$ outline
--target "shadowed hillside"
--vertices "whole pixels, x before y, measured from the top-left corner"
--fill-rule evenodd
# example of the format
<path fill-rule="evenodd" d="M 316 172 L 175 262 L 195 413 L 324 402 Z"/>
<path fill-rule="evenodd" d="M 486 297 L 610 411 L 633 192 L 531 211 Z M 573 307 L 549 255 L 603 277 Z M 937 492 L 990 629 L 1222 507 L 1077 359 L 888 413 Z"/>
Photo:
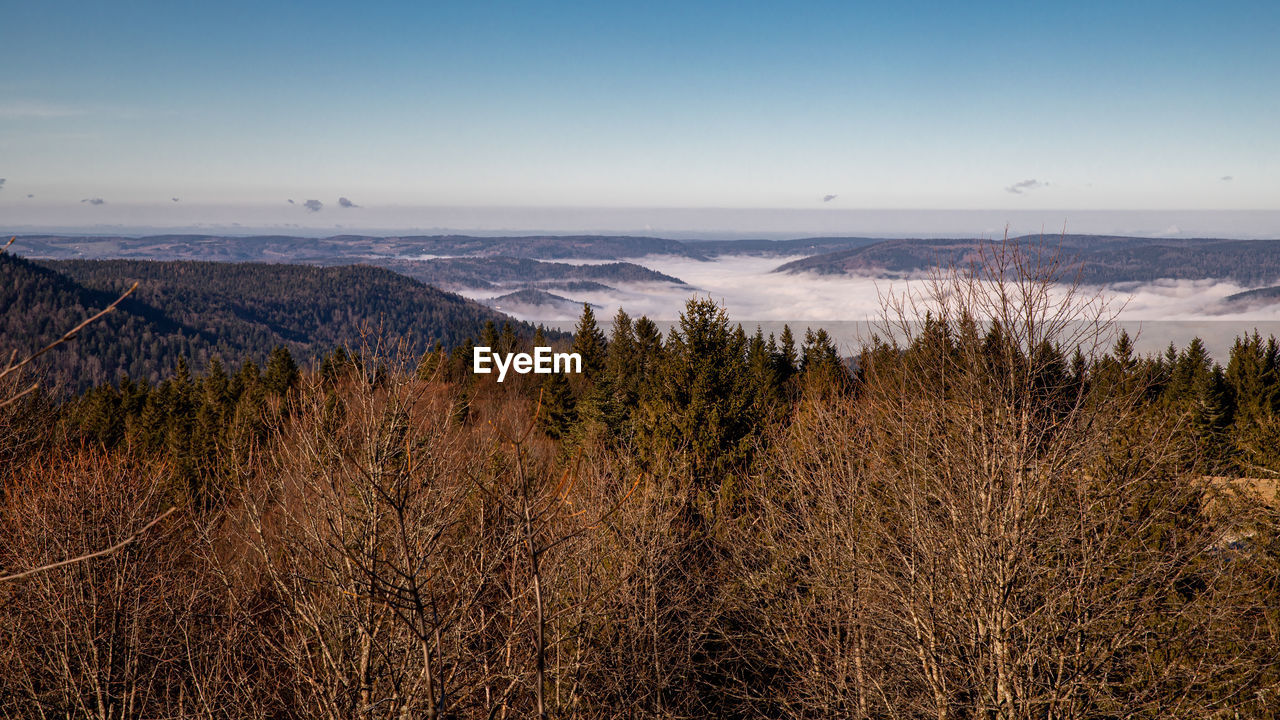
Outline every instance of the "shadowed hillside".
<path fill-rule="evenodd" d="M 1042 244 L 1049 249 L 1060 248 L 1066 261 L 1083 264 L 1081 281 L 1090 284 L 1149 281 L 1159 279 L 1229 279 L 1245 284 L 1271 283 L 1280 277 L 1280 242 L 1272 240 L 1166 239 L 1076 235 L 1023 236 L 1011 241 L 1024 249 Z M 923 271 L 934 266 L 964 266 L 978 262 L 983 239 L 900 239 L 886 241 L 863 247 L 816 255 L 782 265 L 778 272 L 810 272 L 825 275 L 906 274 Z"/>
<path fill-rule="evenodd" d="M 411 351 L 419 353 L 438 341 L 449 347 L 474 334 L 490 319 L 501 325 L 508 318 L 478 304 L 384 269 L 362 266 L 326 267 L 174 261 L 48 261 L 38 264 L 11 255 L 0 256 L 0 271 L 3 275 L 4 350 L 24 352 L 51 341 L 88 314 L 103 307 L 137 280 L 140 288 L 104 321 L 86 329 L 76 341 L 55 351 L 46 364 L 52 383 L 76 389 L 115 379 L 122 373 L 155 380 L 182 359 L 201 368 L 213 357 L 263 359 L 275 346 L 284 345 L 301 359 L 314 357 L 341 345 L 359 342 L 363 328 L 380 328 L 403 339 Z M 518 323 L 520 333 L 531 335 L 534 328 Z"/>

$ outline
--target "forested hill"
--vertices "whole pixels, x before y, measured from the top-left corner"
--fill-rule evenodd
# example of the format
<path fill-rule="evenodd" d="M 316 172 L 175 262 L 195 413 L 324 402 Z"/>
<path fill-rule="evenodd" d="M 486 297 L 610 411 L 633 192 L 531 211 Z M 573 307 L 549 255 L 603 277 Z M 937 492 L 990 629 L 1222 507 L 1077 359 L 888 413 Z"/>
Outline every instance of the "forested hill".
<path fill-rule="evenodd" d="M 30 351 L 53 340 L 87 316 L 104 307 L 137 280 L 139 288 L 118 310 L 85 330 L 77 340 L 41 358 L 46 382 L 72 391 L 116 379 L 123 373 L 153 380 L 168 373 L 182 357 L 194 368 L 203 367 L 214 355 L 235 363 L 247 357 L 263 361 L 275 346 L 285 345 L 301 363 L 345 344 L 357 345 L 363 329 L 381 329 L 383 336 L 406 341 L 411 352 L 420 352 L 438 341 L 449 347 L 478 334 L 488 319 L 500 325 L 510 319 L 486 307 L 387 270 L 364 266 L 316 267 L 312 266 L 182 261 L 47 261 L 36 263 L 8 254 L 0 255 L 0 307 L 4 308 L 0 351 Z M 516 333 L 533 334 L 533 327 L 515 322 Z"/>
<path fill-rule="evenodd" d="M 654 255 L 673 255 L 705 260 L 718 255 L 812 255 L 874 244 L 875 239 L 850 237 L 805 238 L 783 241 L 766 240 L 682 241 L 650 237 L 593 235 L 575 236 L 542 235 L 501 237 L 479 237 L 454 235 L 385 237 L 358 235 L 344 235 L 328 237 L 187 235 L 121 236 L 22 235 L 18 240 L 35 257 L 66 259 L 96 259 L 115 258 L 275 262 L 337 264 L 359 258 L 371 261 L 390 258 L 457 257 L 509 257 L 548 260 L 616 260 Z"/>
<path fill-rule="evenodd" d="M 1011 241 L 1014 246 L 1025 249 L 1041 247 L 1050 252 L 1060 252 L 1062 260 L 1081 268 L 1081 281 L 1090 284 L 1151 281 L 1159 279 L 1229 279 L 1245 284 L 1273 283 L 1280 278 L 1280 240 L 1180 239 L 1080 235 L 1036 236 L 1017 237 Z M 807 272 L 825 275 L 872 275 L 922 272 L 936 266 L 980 264 L 983 239 L 896 239 L 865 246 L 814 255 L 782 265 L 777 272 Z"/>

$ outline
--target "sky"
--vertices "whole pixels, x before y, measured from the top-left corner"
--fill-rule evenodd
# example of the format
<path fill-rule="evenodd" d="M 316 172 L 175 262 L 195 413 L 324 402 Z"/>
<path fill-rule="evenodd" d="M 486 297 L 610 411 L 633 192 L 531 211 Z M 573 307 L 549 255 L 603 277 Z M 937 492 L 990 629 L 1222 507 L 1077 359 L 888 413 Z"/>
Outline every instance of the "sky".
<path fill-rule="evenodd" d="M 751 230 L 762 225 L 820 227 L 822 232 L 869 232 L 873 224 L 910 228 L 916 210 L 986 213 L 973 225 L 1000 227 L 1002 214 L 1053 227 L 1080 218 L 1115 217 L 1114 228 L 1077 223 L 1071 231 L 1113 232 L 1141 224 L 1143 234 L 1184 232 L 1187 223 L 1242 236 L 1280 237 L 1280 2 L 872 3 L 848 2 L 466 2 L 298 3 L 0 2 L 0 39 L 8 71 L 0 79 L 0 223 L 9 227 L 198 226 L 520 229 Z"/>

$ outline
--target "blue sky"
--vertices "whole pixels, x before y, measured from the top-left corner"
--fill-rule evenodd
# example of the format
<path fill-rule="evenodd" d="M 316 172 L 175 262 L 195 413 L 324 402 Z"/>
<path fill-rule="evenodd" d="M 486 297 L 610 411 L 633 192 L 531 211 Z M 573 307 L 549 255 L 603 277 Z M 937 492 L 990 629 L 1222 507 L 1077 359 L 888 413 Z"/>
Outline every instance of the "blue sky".
<path fill-rule="evenodd" d="M 144 222 L 148 207 L 167 222 L 234 218 L 236 207 L 270 222 L 337 223 L 418 207 L 814 209 L 1280 210 L 1280 2 L 944 3 L 597 3 L 79 3 L 2 1 L 0 31 L 8 71 L 0 79 L 0 219 L 36 225 L 100 217 Z M 323 201 L 318 213 L 301 208 L 305 198 Z M 362 207 L 339 208 L 339 196 Z"/>

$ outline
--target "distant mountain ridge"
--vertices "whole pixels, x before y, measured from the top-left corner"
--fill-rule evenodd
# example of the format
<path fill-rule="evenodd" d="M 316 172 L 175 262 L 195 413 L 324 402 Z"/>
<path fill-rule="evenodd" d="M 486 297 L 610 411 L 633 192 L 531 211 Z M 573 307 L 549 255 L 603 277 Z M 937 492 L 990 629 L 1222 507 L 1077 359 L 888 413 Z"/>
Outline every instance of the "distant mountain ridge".
<path fill-rule="evenodd" d="M 28 256 L 54 258 L 130 258 L 284 263 L 328 266 L 360 263 L 381 266 L 445 288 L 495 294 L 526 289 L 553 289 L 549 283 L 598 283 L 593 291 L 606 291 L 617 282 L 681 282 L 643 266 L 645 257 L 663 256 L 702 261 L 739 256 L 787 259 L 803 256 L 775 268 L 778 272 L 890 277 L 918 273 L 936 265 L 964 265 L 977 260 L 980 246 L 992 240 L 971 237 L 878 239 L 852 236 L 766 240 L 760 239 L 684 241 L 642 236 L 586 235 L 533 235 L 504 237 L 339 235 L 321 238 L 272 235 L 241 237 L 210 235 L 102 236 L 27 235 L 19 241 Z M 1237 240 L 1217 238 L 1149 238 L 1114 235 L 1046 234 L 1013 238 L 1013 244 L 1061 252 L 1062 261 L 1079 269 L 1081 281 L 1092 285 L 1172 279 L 1179 280 L 1225 279 L 1249 286 L 1280 284 L 1280 240 Z"/>
<path fill-rule="evenodd" d="M 568 315 L 576 315 L 582 312 L 583 302 L 575 300 L 541 290 L 529 288 L 481 301 L 487 306 L 506 312 L 525 312 L 536 309 L 550 310 Z M 603 309 L 601 305 L 588 303 L 594 309 L 599 310 Z"/>
<path fill-rule="evenodd" d="M 1246 309 L 1280 304 L 1280 286 L 1270 286 L 1241 292 L 1230 295 L 1223 299 L 1224 304 L 1230 309 Z"/>
<path fill-rule="evenodd" d="M 614 260 L 657 255 L 672 255 L 704 260 L 723 254 L 785 255 L 812 254 L 851 248 L 877 242 L 873 238 L 840 237 L 781 240 L 680 241 L 653 237 L 599 235 L 482 237 L 453 235 L 431 236 L 388 236 L 340 235 L 321 238 L 278 235 L 250 236 L 191 235 L 113 236 L 24 235 L 19 238 L 28 256 L 55 259 L 94 259 L 127 258 L 161 260 L 203 260 L 329 264 L 349 263 L 355 258 L 374 263 L 382 259 L 431 259 L 437 257 L 511 257 L 544 260 Z"/>
<path fill-rule="evenodd" d="M 1168 239 L 1081 235 L 1037 235 L 1014 238 L 1010 242 L 1023 247 L 1039 247 L 1049 253 L 1058 252 L 1069 277 L 1074 275 L 1070 265 L 1079 268 L 1081 281 L 1090 284 L 1141 282 L 1163 279 L 1227 279 L 1247 284 L 1271 283 L 1280 278 L 1280 240 Z M 966 265 L 979 261 L 981 245 L 990 241 L 971 238 L 950 239 L 905 239 L 884 241 L 871 245 L 812 256 L 784 264 L 775 270 L 782 273 L 813 273 L 823 275 L 870 275 L 918 273 L 936 265 Z"/>
<path fill-rule="evenodd" d="M 383 260 L 382 266 L 429 284 L 450 289 L 470 288 L 489 289 L 503 287 L 524 286 L 544 282 L 597 281 L 616 282 L 655 282 L 685 285 L 681 279 L 629 262 L 616 262 L 581 264 L 572 264 L 503 256 L 465 257 L 426 260 Z"/>

